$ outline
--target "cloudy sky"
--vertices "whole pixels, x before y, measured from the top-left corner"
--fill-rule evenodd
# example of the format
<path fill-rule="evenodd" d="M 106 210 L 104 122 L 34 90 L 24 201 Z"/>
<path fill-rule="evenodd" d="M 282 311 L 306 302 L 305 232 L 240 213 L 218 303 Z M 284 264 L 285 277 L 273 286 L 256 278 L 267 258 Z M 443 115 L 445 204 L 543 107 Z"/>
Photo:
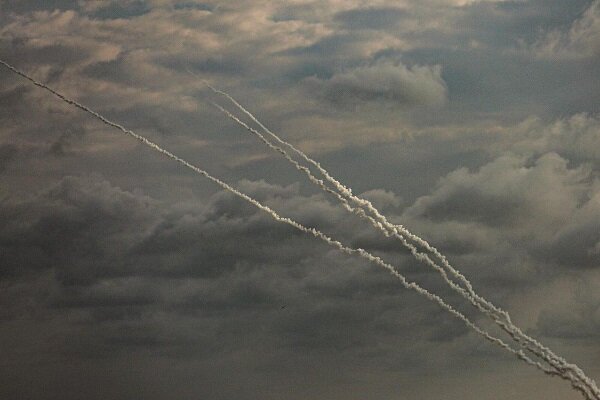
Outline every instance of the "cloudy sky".
<path fill-rule="evenodd" d="M 185 0 L 0 0 L 0 58 L 117 122 L 145 136 L 284 214 L 391 261 L 405 275 L 440 295 L 490 332 L 507 338 L 396 243 L 387 239 L 308 184 L 304 176 L 209 104 L 211 100 L 232 106 L 206 89 L 203 79 L 232 94 L 276 132 L 320 161 L 335 176 L 371 201 L 393 220 L 430 241 L 467 275 L 481 294 L 511 312 L 515 323 L 598 380 L 600 373 L 600 1 L 581 0 L 299 0 L 207 1 Z M 580 399 L 563 380 L 547 377 L 482 339 L 435 304 L 405 289 L 376 265 L 343 254 L 280 223 L 173 162 L 69 106 L 2 67 L 0 79 L 0 395 L 4 399 L 151 399 L 263 400 L 544 399 Z"/>

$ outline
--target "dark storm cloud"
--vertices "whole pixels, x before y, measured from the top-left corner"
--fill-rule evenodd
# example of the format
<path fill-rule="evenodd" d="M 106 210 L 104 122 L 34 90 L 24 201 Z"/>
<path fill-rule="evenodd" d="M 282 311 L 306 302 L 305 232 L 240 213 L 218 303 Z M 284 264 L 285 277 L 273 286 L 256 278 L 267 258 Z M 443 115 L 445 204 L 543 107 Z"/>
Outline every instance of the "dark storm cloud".
<path fill-rule="evenodd" d="M 561 119 L 548 123 L 538 118 L 530 118 L 509 130 L 506 137 L 511 143 L 509 147 L 511 151 L 528 156 L 532 155 L 537 156 L 549 152 L 557 153 L 575 165 L 579 165 L 583 163 L 590 164 L 598 171 L 600 132 L 600 124 L 597 117 L 583 113 L 579 113 L 568 118 Z"/>
<path fill-rule="evenodd" d="M 577 282 L 571 289 L 570 293 L 563 298 L 563 304 L 546 310 L 541 314 L 537 322 L 536 329 L 550 336 L 568 339 L 574 339 L 593 343 L 598 340 L 600 324 L 600 299 L 597 291 L 592 289 L 598 284 L 598 275 L 592 275 L 587 280 Z"/>
<path fill-rule="evenodd" d="M 17 111 L 23 112 L 25 108 L 21 100 L 24 98 L 24 94 L 30 90 L 24 86 L 18 86 L 13 89 L 4 91 L 0 94 L 0 103 L 2 106 L 0 110 L 0 118 L 7 119 L 13 115 L 18 114 Z"/>
<path fill-rule="evenodd" d="M 84 332 L 84 341 L 70 350 L 91 356 L 142 348 L 177 354 L 183 347 L 200 357 L 240 346 L 236 338 L 242 329 L 248 340 L 262 342 L 261 335 L 274 336 L 287 351 L 331 354 L 341 350 L 353 352 L 372 348 L 370 337 L 380 329 L 387 332 L 380 340 L 392 340 L 392 332 L 399 322 L 382 320 L 375 311 L 388 308 L 397 291 L 397 285 L 378 273 L 370 277 L 369 266 L 326 253 L 319 245 L 273 223 L 254 210 L 241 207 L 238 201 L 223 193 L 218 193 L 202 208 L 165 205 L 142 195 L 126 192 L 97 177 L 67 177 L 58 184 L 26 202 L 2 203 L 2 256 L 5 261 L 4 281 L 34 281 L 43 270 L 52 271 L 51 278 L 35 297 L 38 306 L 49 310 L 57 322 L 67 314 L 78 321 L 78 332 Z M 240 186 L 263 201 L 286 204 L 298 218 L 314 218 L 308 210 L 294 209 L 307 201 L 300 199 L 295 187 L 279 187 L 263 183 L 243 182 Z M 421 319 L 433 341 L 451 340 L 467 333 L 451 320 L 443 332 Z M 188 332 L 188 323 L 207 327 L 203 333 Z M 62 326 L 69 338 L 76 333 L 75 327 L 68 323 Z M 262 328 L 247 326 L 253 314 Z M 173 315 L 163 321 L 162 310 L 167 310 Z M 329 302 L 330 306 L 320 307 L 319 301 Z M 173 334 L 165 334 L 168 325 Z M 362 294 L 356 299 L 356 289 Z M 318 206 L 317 198 L 311 203 Z"/>
<path fill-rule="evenodd" d="M 121 55 L 112 60 L 106 61 L 101 61 L 87 66 L 83 71 L 85 75 L 93 78 L 122 83 L 125 84 L 132 81 L 131 70 L 128 69 L 123 55 Z"/>
<path fill-rule="evenodd" d="M 196 2 L 189 1 L 191 2 L 176 2 L 174 6 L 175 9 L 195 9 L 207 11 L 211 11 L 216 7 L 208 3 Z"/>
<path fill-rule="evenodd" d="M 600 206 L 598 201 L 599 193 L 592 193 L 589 199 L 586 199 L 574 215 L 571 221 L 565 223 L 564 227 L 556 232 L 552 242 L 539 251 L 548 262 L 557 262 L 566 268 L 570 269 L 579 268 L 589 268 L 598 269 L 599 265 L 598 261 L 600 253 L 600 234 L 597 228 L 600 221 Z"/>
<path fill-rule="evenodd" d="M 80 1 L 74 0 L 50 0 L 41 2 L 36 0 L 17 0 L 6 3 L 0 4 L 0 11 L 19 13 L 45 10 L 52 11 L 57 9 L 62 10 L 78 9 Z"/>
<path fill-rule="evenodd" d="M 81 129 L 77 131 L 73 130 L 68 130 L 60 135 L 57 140 L 50 145 L 49 153 L 56 156 L 62 156 L 69 155 L 71 152 L 72 143 L 77 141 L 79 139 L 86 133 Z"/>
<path fill-rule="evenodd" d="M 12 159 L 13 159 L 18 151 L 16 146 L 12 144 L 0 144 L 0 173 L 3 173 L 7 168 Z"/>
<path fill-rule="evenodd" d="M 403 18 L 407 13 L 406 9 L 390 7 L 383 7 L 379 8 L 358 8 L 340 12 L 334 16 L 334 20 L 341 22 L 346 29 L 375 29 L 380 30 L 392 28 L 401 23 Z"/>
<path fill-rule="evenodd" d="M 539 57 L 554 59 L 584 59 L 597 56 L 598 52 L 600 27 L 600 3 L 593 1 L 586 8 L 582 8 L 578 16 L 567 28 L 550 30 L 536 43 L 534 47 Z"/>
<path fill-rule="evenodd" d="M 465 169 L 454 171 L 441 181 L 438 189 L 431 195 L 420 198 L 408 212 L 435 220 L 449 220 L 476 221 L 483 224 L 497 226 L 522 226 L 525 220 L 535 214 L 540 205 L 540 199 L 544 199 L 543 208 L 546 221 L 555 214 L 561 215 L 578 203 L 579 186 L 586 177 L 585 171 L 568 170 L 566 161 L 555 154 L 549 153 L 537 160 L 534 166 L 527 168 L 524 160 L 508 156 L 497 159 L 481 168 L 478 172 L 472 173 Z M 561 190 L 555 190 L 559 186 Z"/>
<path fill-rule="evenodd" d="M 103 5 L 94 11 L 91 15 L 92 18 L 103 19 L 115 19 L 120 18 L 127 19 L 145 14 L 150 11 L 150 6 L 146 0 L 130 0 L 128 1 L 112 1 L 107 5 Z"/>
<path fill-rule="evenodd" d="M 2 149 L 0 158 L 2 159 L 0 171 L 2 171 L 7 167 L 9 162 L 17 157 L 26 162 L 33 159 L 42 159 L 47 156 L 63 156 L 75 154 L 78 146 L 86 132 L 85 127 L 74 122 L 72 118 L 60 108 L 49 107 L 50 114 L 39 118 L 35 118 L 38 106 L 33 106 L 35 93 L 23 86 L 17 86 L 12 89 L 0 93 L 0 103 L 2 107 L 0 118 L 6 121 L 2 139 L 8 143 L 0 145 Z"/>
<path fill-rule="evenodd" d="M 117 273 L 119 266 L 107 263 L 104 257 L 110 258 L 111 252 L 124 248 L 121 242 L 125 242 L 132 233 L 126 226 L 139 225 L 143 220 L 144 211 L 148 208 L 147 201 L 140 200 L 116 188 L 111 188 L 107 183 L 95 178 L 89 180 L 67 177 L 60 184 L 25 202 L 5 200 L 2 206 L 3 220 L 7 222 L 3 228 L 3 241 L 2 245 L 4 256 L 7 261 L 4 274 L 16 275 L 30 272 L 31 269 L 44 268 L 55 268 L 65 281 L 73 284 L 79 282 L 84 283 L 94 279 L 95 274 Z"/>
<path fill-rule="evenodd" d="M 215 211 L 214 217 L 191 210 L 187 212 L 174 210 L 163 214 L 157 204 L 148 198 L 125 192 L 98 178 L 82 178 L 68 177 L 29 203 L 4 203 L 3 218 L 7 223 L 3 231 L 5 253 L 13 255 L 4 272 L 20 273 L 28 270 L 28 264 L 35 265 L 42 264 L 56 269 L 60 279 L 69 284 L 89 283 L 104 277 L 138 274 L 218 276 L 234 267 L 236 260 L 246 257 L 262 257 L 254 251 L 259 242 L 253 243 L 254 234 L 266 230 L 277 230 L 278 226 L 272 228 L 260 216 L 247 222 L 240 218 L 239 202 L 231 201 L 226 202 L 217 200 L 210 205 Z M 19 264 L 18 258 L 28 255 L 19 251 L 26 245 L 34 249 L 29 255 L 39 254 L 46 262 L 37 258 L 30 263 Z M 227 239 L 236 234 L 248 237 L 249 242 L 244 245 L 232 247 L 226 245 Z M 135 257 L 139 257 L 146 269 L 137 271 L 128 268 L 137 268 Z M 222 217 L 232 210 L 236 211 L 229 223 Z M 16 218 L 21 215 L 21 220 L 11 219 L 11 214 Z M 266 239 L 257 234 L 257 241 Z M 222 223 L 217 224 L 212 218 Z"/>
<path fill-rule="evenodd" d="M 57 66 L 81 62 L 89 56 L 83 49 L 75 49 L 64 45 L 56 44 L 46 44 L 39 46 L 28 46 L 27 42 L 19 38 L 5 41 L 2 45 L 3 54 L 22 63 L 28 64 L 32 66 L 41 65 L 51 65 L 56 71 L 56 73 L 62 69 Z"/>
<path fill-rule="evenodd" d="M 566 339 L 597 339 L 600 327 L 600 323 L 596 311 L 599 305 L 598 303 L 593 305 L 586 305 L 582 310 L 578 310 L 577 314 L 573 314 L 573 311 L 560 313 L 546 312 L 542 313 L 538 322 L 538 329 L 546 335 Z"/>
<path fill-rule="evenodd" d="M 371 66 L 359 67 L 346 72 L 337 73 L 327 80 L 314 80 L 314 87 L 323 87 L 325 97 L 334 103 L 345 104 L 357 104 L 375 101 L 396 103 L 402 105 L 434 105 L 444 103 L 446 96 L 446 87 L 441 77 L 441 71 L 439 67 L 416 66 L 409 68 L 402 64 L 380 62 Z"/>
<path fill-rule="evenodd" d="M 54 269 L 62 282 L 69 285 L 92 284 L 103 278 L 134 276 L 217 278 L 246 263 L 250 266 L 274 264 L 289 265 L 295 258 L 301 258 L 314 244 L 283 225 L 273 223 L 265 216 L 228 194 L 218 192 L 203 208 L 162 205 L 148 197 L 127 192 L 111 185 L 99 177 L 66 177 L 55 186 L 26 201 L 5 200 L 2 205 L 2 219 L 6 222 L 3 228 L 3 248 L 7 260 L 13 260 L 3 272 L 11 275 L 27 273 L 37 265 Z M 321 198 L 313 197 L 311 208 L 304 206 L 306 198 L 301 197 L 296 186 L 282 187 L 246 181 L 239 186 L 258 199 L 288 208 L 291 215 L 306 222 L 323 220 L 326 214 L 339 219 L 341 212 L 334 212 Z M 277 240 L 277 246 L 270 245 Z"/>
<path fill-rule="evenodd" d="M 576 351 L 575 339 L 585 339 L 580 352 L 591 355 L 598 342 L 596 275 L 600 250 L 598 192 L 600 129 L 597 113 L 597 10 L 590 1 L 462 1 L 376 2 L 371 5 L 333 1 L 266 2 L 158 1 L 114 2 L 2 2 L 0 51 L 5 58 L 42 80 L 229 181 L 275 209 L 351 244 L 374 251 L 478 320 L 465 304 L 442 287 L 442 282 L 398 246 L 308 187 L 302 176 L 208 106 L 204 100 L 225 100 L 206 95 L 201 79 L 230 91 L 271 127 L 320 161 L 390 216 L 438 246 L 472 280 L 479 292 L 515 313 L 515 320 L 540 337 L 560 339 L 557 348 L 594 373 L 599 364 Z M 431 304 L 398 288 L 397 283 L 367 263 L 342 255 L 270 219 L 252 207 L 136 147 L 1 70 L 0 77 L 0 236 L 1 280 L 0 341 L 4 343 L 0 393 L 8 398 L 195 398 L 220 399 L 321 398 L 515 398 L 575 399 L 561 383 L 536 376 L 467 332 L 464 326 Z M 590 287 L 575 287 L 576 280 L 589 280 Z"/>
<path fill-rule="evenodd" d="M 448 107 L 432 118 L 465 118 L 470 112 L 480 113 L 483 117 L 492 114 L 494 118 L 525 118 L 531 114 L 561 116 L 583 111 L 597 113 L 596 91 L 588 89 L 600 85 L 594 71 L 597 67 L 597 60 L 592 58 L 583 63 L 575 63 L 567 56 L 550 56 L 556 50 L 548 50 L 548 57 L 543 56 L 544 45 L 536 43 L 543 40 L 548 31 L 560 36 L 571 29 L 575 19 L 580 19 L 591 2 L 544 2 L 543 8 L 538 2 L 481 2 L 465 7 L 455 23 L 470 29 L 458 29 L 454 35 L 436 31 L 428 32 L 428 45 L 415 47 L 404 51 L 389 49 L 381 52 L 385 56 L 402 54 L 404 62 L 426 64 L 440 64 L 443 68 L 443 79 L 447 83 L 450 101 Z M 594 23 L 589 22 L 587 29 L 578 31 L 579 42 L 591 43 L 595 35 Z M 430 114 L 425 114 L 425 118 L 431 118 Z"/>
<path fill-rule="evenodd" d="M 494 248 L 502 249 L 504 239 L 519 244 L 519 248 L 526 249 L 532 257 L 538 257 L 548 262 L 552 261 L 564 268 L 588 267 L 595 266 L 594 247 L 599 239 L 594 227 L 598 225 L 595 184 L 587 167 L 569 168 L 565 160 L 553 153 L 547 153 L 527 166 L 524 159 L 504 157 L 495 160 L 473 173 L 464 169 L 454 171 L 441 181 L 432 195 L 420 197 L 404 214 L 408 217 L 449 223 L 446 228 L 459 230 L 452 233 L 446 231 L 440 236 L 469 239 L 482 243 L 487 243 L 481 238 L 462 236 L 459 226 L 481 226 L 482 232 L 494 232 L 487 242 L 488 251 Z"/>
<path fill-rule="evenodd" d="M 474 36 L 464 34 L 464 40 L 473 39 L 493 46 L 504 45 L 514 45 L 519 42 L 531 43 L 539 39 L 543 32 L 555 29 L 566 29 L 591 4 L 590 0 L 579 0 L 567 2 L 555 0 L 518 1 L 484 2 L 472 4 L 459 19 L 460 23 L 465 24 L 471 32 L 476 31 Z"/>

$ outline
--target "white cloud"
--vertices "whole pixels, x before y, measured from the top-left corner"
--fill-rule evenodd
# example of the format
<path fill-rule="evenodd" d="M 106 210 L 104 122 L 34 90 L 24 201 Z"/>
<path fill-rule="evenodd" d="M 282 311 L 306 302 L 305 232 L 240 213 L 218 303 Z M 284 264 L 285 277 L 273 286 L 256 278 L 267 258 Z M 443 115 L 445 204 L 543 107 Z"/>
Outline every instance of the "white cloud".
<path fill-rule="evenodd" d="M 447 94 L 447 88 L 441 76 L 441 66 L 416 66 L 408 67 L 400 63 L 380 62 L 369 66 L 359 67 L 335 74 L 331 78 L 323 80 L 312 78 L 312 82 L 318 87 L 323 87 L 326 96 L 329 100 L 343 104 L 354 104 L 364 102 L 376 101 L 396 103 L 402 105 L 438 105 L 445 102 Z"/>
<path fill-rule="evenodd" d="M 489 148 L 494 154 L 499 154 L 508 150 L 514 153 L 528 157 L 541 155 L 550 152 L 555 152 L 572 161 L 580 163 L 587 162 L 594 164 L 600 160 L 600 122 L 596 116 L 581 113 L 565 118 L 561 118 L 551 122 L 533 116 L 526 119 L 517 125 L 489 129 L 497 135 L 497 142 Z"/>
<path fill-rule="evenodd" d="M 600 1 L 596 0 L 590 6 L 583 14 L 580 18 L 573 23 L 569 30 L 565 32 L 558 30 L 551 31 L 540 41 L 535 44 L 534 49 L 537 55 L 542 58 L 564 58 L 568 59 L 593 57 L 599 54 L 600 50 Z"/>
<path fill-rule="evenodd" d="M 528 165 L 528 158 L 511 155 L 502 156 L 483 166 L 477 171 L 472 172 L 465 168 L 456 170 L 444 177 L 432 194 L 420 198 L 406 211 L 409 216 L 419 216 L 436 221 L 453 220 L 475 222 L 512 232 L 530 232 L 538 229 L 540 237 L 550 235 L 569 221 L 589 187 L 584 182 L 589 176 L 590 170 L 584 167 L 570 169 L 567 161 L 554 153 L 546 153 L 535 160 L 533 165 Z"/>

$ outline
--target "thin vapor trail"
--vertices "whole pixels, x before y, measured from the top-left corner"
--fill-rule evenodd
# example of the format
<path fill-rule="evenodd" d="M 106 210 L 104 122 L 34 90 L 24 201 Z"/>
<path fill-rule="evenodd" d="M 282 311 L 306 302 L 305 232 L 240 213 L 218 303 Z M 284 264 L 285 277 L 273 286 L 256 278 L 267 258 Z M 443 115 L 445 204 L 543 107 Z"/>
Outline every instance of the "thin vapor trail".
<path fill-rule="evenodd" d="M 230 118 L 254 134 L 269 147 L 282 155 L 299 170 L 305 173 L 311 181 L 322 189 L 334 195 L 343 205 L 346 209 L 368 219 L 374 227 L 383 232 L 387 237 L 394 236 L 401 241 L 404 246 L 408 248 L 417 259 L 427 262 L 438 271 L 449 285 L 465 296 L 472 296 L 474 301 L 483 302 L 497 312 L 503 312 L 503 316 L 510 321 L 509 315 L 501 310 L 497 309 L 494 305 L 479 297 L 474 291 L 470 282 L 447 262 L 446 258 L 428 243 L 423 240 L 419 243 L 438 256 L 453 275 L 460 277 L 467 288 L 468 294 L 460 287 L 450 280 L 446 272 L 436 264 L 425 254 L 419 252 L 415 246 L 407 242 L 403 234 L 414 240 L 422 240 L 417 236 L 412 234 L 401 225 L 390 225 L 387 220 L 368 200 L 364 200 L 353 195 L 351 190 L 336 180 L 317 162 L 298 149 L 290 143 L 283 140 L 270 130 L 266 126 L 229 94 L 213 87 L 206 80 L 202 81 L 214 92 L 226 97 L 263 129 L 267 133 L 281 144 L 290 148 L 307 161 L 317 167 L 324 177 L 337 188 L 339 192 L 332 190 L 320 179 L 316 178 L 308 168 L 302 166 L 289 155 L 283 148 L 274 145 L 264 137 L 261 133 L 250 127 L 220 105 L 212 103 Z M 368 208 L 375 216 L 368 215 L 361 206 L 363 200 Z M 352 207 L 347 199 L 359 204 L 359 207 Z M 188 72 L 196 76 L 189 68 Z"/>
<path fill-rule="evenodd" d="M 368 219 L 374 227 L 380 230 L 387 236 L 393 236 L 400 240 L 402 244 L 410 250 L 414 257 L 436 269 L 451 288 L 458 292 L 476 307 L 490 317 L 506 332 L 516 341 L 533 353 L 543 359 L 563 374 L 567 380 L 582 380 L 592 394 L 600 399 L 600 393 L 594 381 L 587 377 L 577 365 L 569 363 L 533 338 L 527 335 L 511 321 L 509 314 L 476 293 L 467 278 L 449 264 L 445 256 L 423 239 L 411 233 L 401 225 L 395 225 L 388 222 L 370 202 L 353 195 L 351 190 L 336 180 L 317 162 L 288 142 L 283 140 L 265 126 L 251 113 L 232 97 L 228 94 L 211 86 L 208 82 L 203 81 L 211 90 L 226 97 L 255 122 L 267 133 L 281 144 L 290 148 L 297 154 L 318 168 L 325 178 L 337 188 L 339 192 L 332 190 L 320 179 L 316 178 L 308 168 L 300 165 L 283 148 L 274 145 L 264 137 L 261 133 L 250 127 L 219 105 L 215 105 L 230 118 L 254 134 L 270 148 L 280 153 L 299 170 L 306 173 L 310 181 L 337 197 L 346 209 Z M 450 272 L 466 286 L 466 291 L 449 278 L 445 270 L 436 263 L 426 254 L 418 252 L 417 248 L 406 240 L 402 234 L 406 235 L 435 255 Z M 365 206 L 376 217 L 366 214 L 361 206 Z M 349 204 L 347 198 L 360 206 L 355 208 Z"/>
<path fill-rule="evenodd" d="M 413 290 L 439 305 L 489 341 L 508 351 L 528 364 L 536 367 L 548 375 L 564 377 L 554 370 L 549 369 L 538 362 L 531 359 L 521 350 L 515 350 L 503 341 L 491 335 L 476 325 L 464 315 L 447 303 L 440 297 L 426 290 L 414 282 L 410 282 L 391 265 L 361 248 L 350 248 L 335 240 L 314 228 L 309 228 L 289 218 L 281 216 L 270 208 L 236 189 L 225 182 L 211 175 L 204 170 L 179 157 L 146 138 L 108 119 L 87 107 L 69 98 L 38 81 L 4 61 L 0 60 L 1 64 L 13 72 L 28 80 L 35 85 L 49 92 L 61 100 L 82 110 L 96 118 L 106 125 L 118 129 L 123 133 L 134 138 L 156 151 L 172 159 L 213 182 L 224 189 L 252 204 L 269 215 L 275 220 L 289 225 L 305 233 L 309 234 L 331 246 L 349 255 L 356 254 L 374 263 L 387 270 L 390 274 L 398 279 L 405 288 Z M 572 387 L 582 393 L 587 400 L 596 400 L 590 397 L 585 387 L 577 382 L 571 382 Z"/>
<path fill-rule="evenodd" d="M 310 181 L 317 185 L 323 190 L 331 194 L 337 198 L 347 210 L 369 220 L 374 227 L 382 231 L 387 237 L 392 236 L 383 226 L 370 215 L 369 215 L 361 208 L 350 205 L 347 199 L 338 192 L 327 186 L 323 180 L 314 176 L 308 168 L 300 164 L 295 160 L 282 148 L 271 143 L 259 132 L 242 121 L 225 108 L 218 104 L 212 102 L 210 103 L 227 115 L 231 119 L 255 135 L 266 145 L 270 148 L 282 154 L 284 158 L 294 165 L 296 169 L 305 173 Z M 464 296 L 470 299 L 475 306 L 481 307 L 463 288 L 457 285 L 449 278 L 445 270 L 431 260 L 427 254 L 419 252 L 417 248 L 406 240 L 402 235 L 395 233 L 393 236 L 397 237 L 402 243 L 406 247 L 410 250 L 414 257 L 427 263 L 437 270 L 448 284 Z"/>
<path fill-rule="evenodd" d="M 369 220 L 373 226 L 383 231 L 386 236 L 395 236 L 401 241 L 403 245 L 409 249 L 415 258 L 426 263 L 436 269 L 442 276 L 446 283 L 459 293 L 478 309 L 488 315 L 506 332 L 517 342 L 527 348 L 522 338 L 515 333 L 510 327 L 468 293 L 449 278 L 445 270 L 438 265 L 426 254 L 418 252 L 417 248 L 406 240 L 403 236 L 395 232 L 391 234 L 383 229 L 380 223 L 376 221 L 373 217 L 365 213 L 364 209 L 357 207 L 352 207 L 345 198 L 337 192 L 326 186 L 324 182 L 313 175 L 310 170 L 293 159 L 289 155 L 284 149 L 269 142 L 261 133 L 250 127 L 226 109 L 215 103 L 211 103 L 233 120 L 254 134 L 270 148 L 280 153 L 300 171 L 306 173 L 310 181 L 314 183 L 327 192 L 337 197 L 345 208 L 349 211 Z M 531 351 L 542 358 L 550 364 L 568 380 L 577 379 L 569 376 L 567 369 L 563 367 L 537 350 L 528 348 Z"/>
<path fill-rule="evenodd" d="M 366 214 L 362 208 L 352 207 L 345 198 L 337 192 L 326 186 L 324 182 L 313 175 L 310 170 L 293 159 L 289 155 L 284 149 L 269 142 L 261 133 L 250 127 L 222 106 L 212 102 L 210 103 L 227 115 L 230 118 L 254 134 L 269 147 L 280 153 L 299 170 L 306 173 L 310 181 L 321 187 L 325 191 L 337 197 L 345 208 L 349 211 L 368 219 L 376 228 L 380 229 L 381 225 L 371 216 Z M 394 235 L 400 240 L 405 247 L 409 248 L 414 257 L 419 260 L 425 262 L 437 270 L 442 276 L 446 283 L 466 298 L 478 309 L 493 318 L 496 323 L 500 326 L 517 342 L 525 346 L 521 338 L 515 334 L 505 322 L 500 320 L 471 296 L 461 287 L 451 280 L 444 269 L 431 260 L 427 254 L 421 253 L 401 235 L 395 233 Z M 554 367 L 558 374 L 563 375 L 564 379 L 571 381 L 578 378 L 568 374 L 567 370 L 551 360 L 545 360 Z M 530 350 L 535 354 L 543 358 L 542 354 L 535 350 Z M 386 236 L 390 236 L 385 230 Z"/>
<path fill-rule="evenodd" d="M 510 322 L 510 316 L 504 311 L 489 303 L 484 299 L 477 295 L 468 279 L 457 270 L 451 266 L 444 255 L 426 241 L 410 232 L 403 225 L 389 223 L 386 217 L 379 212 L 372 204 L 369 200 L 363 199 L 353 194 L 352 190 L 331 176 L 328 171 L 317 162 L 292 144 L 282 139 L 268 128 L 249 111 L 238 102 L 237 100 L 227 93 L 215 88 L 204 80 L 203 82 L 214 92 L 223 95 L 257 124 L 268 134 L 280 144 L 286 146 L 292 150 L 303 159 L 316 167 L 323 176 L 344 196 L 359 205 L 367 208 L 375 217 L 379 222 L 379 227 L 387 232 L 385 236 L 390 236 L 387 230 L 390 230 L 398 235 L 405 235 L 431 252 L 442 261 L 443 265 L 457 278 L 461 280 L 471 295 L 475 298 L 486 303 L 491 309 L 500 313 L 505 318 Z M 267 140 L 259 134 L 262 140 Z M 252 130 L 255 135 L 256 131 Z M 285 150 L 281 150 L 286 154 Z"/>

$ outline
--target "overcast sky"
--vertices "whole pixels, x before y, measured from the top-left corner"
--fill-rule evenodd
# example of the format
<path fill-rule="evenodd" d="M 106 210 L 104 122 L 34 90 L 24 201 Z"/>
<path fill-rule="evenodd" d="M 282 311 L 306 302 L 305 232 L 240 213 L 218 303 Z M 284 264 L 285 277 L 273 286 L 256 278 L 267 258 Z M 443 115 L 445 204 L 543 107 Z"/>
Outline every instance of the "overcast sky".
<path fill-rule="evenodd" d="M 290 217 L 388 259 L 407 276 L 439 294 L 479 324 L 506 338 L 435 275 L 401 248 L 310 186 L 304 176 L 209 104 L 211 100 L 232 106 L 206 89 L 203 79 L 232 94 L 271 128 L 321 162 L 335 176 L 375 203 L 387 216 L 433 243 L 471 280 L 479 293 L 511 312 L 515 323 L 598 380 L 600 376 L 600 7 L 598 0 L 374 0 L 206 1 L 184 0 L 0 0 L 0 58 L 117 122 L 145 136 Z M 547 377 L 482 339 L 436 305 L 406 289 L 376 265 L 343 254 L 278 222 L 200 177 L 0 68 L 0 396 L 4 399 L 122 399 L 291 400 L 518 399 L 573 400 L 581 398 L 561 379 Z"/>

